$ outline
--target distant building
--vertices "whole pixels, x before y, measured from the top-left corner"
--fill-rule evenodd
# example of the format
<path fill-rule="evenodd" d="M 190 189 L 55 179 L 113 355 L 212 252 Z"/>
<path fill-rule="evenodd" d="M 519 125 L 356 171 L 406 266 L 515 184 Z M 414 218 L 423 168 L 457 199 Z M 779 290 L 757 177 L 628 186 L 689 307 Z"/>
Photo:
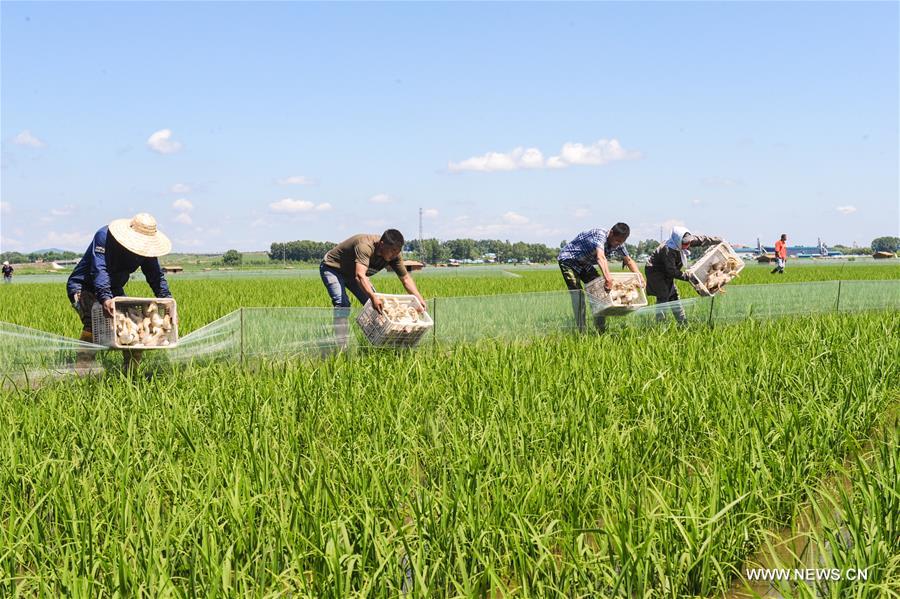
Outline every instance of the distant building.
<path fill-rule="evenodd" d="M 71 260 L 57 260 L 50 263 L 52 268 L 55 270 L 64 270 L 66 266 L 74 266 L 80 261 L 73 259 Z"/>
<path fill-rule="evenodd" d="M 422 270 L 425 266 L 424 262 L 413 260 L 404 260 L 403 263 L 407 270 L 411 272 L 416 271 Z M 393 269 L 389 264 L 386 268 L 386 270 L 393 271 Z"/>
<path fill-rule="evenodd" d="M 787 246 L 787 252 L 789 257 L 798 258 L 835 258 L 844 256 L 842 252 L 829 249 L 820 239 L 817 246 Z M 757 239 L 757 246 L 755 249 L 747 246 L 732 246 L 736 253 L 741 254 L 746 254 L 751 253 L 757 256 L 758 260 L 762 262 L 769 261 L 774 261 L 775 257 L 774 252 L 774 246 L 762 246 Z"/>
<path fill-rule="evenodd" d="M 183 267 L 176 265 L 165 265 L 161 267 L 161 268 L 164 273 L 178 273 L 183 272 Z"/>

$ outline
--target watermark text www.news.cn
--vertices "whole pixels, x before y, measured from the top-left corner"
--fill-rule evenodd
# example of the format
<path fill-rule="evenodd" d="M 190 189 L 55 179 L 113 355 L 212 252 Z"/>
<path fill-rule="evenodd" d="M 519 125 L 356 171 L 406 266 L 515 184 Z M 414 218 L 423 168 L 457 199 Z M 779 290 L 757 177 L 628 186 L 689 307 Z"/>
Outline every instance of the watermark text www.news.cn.
<path fill-rule="evenodd" d="M 816 569 L 812 568 L 800 569 L 770 569 L 760 568 L 758 569 L 747 569 L 745 573 L 748 581 L 820 582 L 841 581 L 866 581 L 868 577 L 867 569 Z"/>

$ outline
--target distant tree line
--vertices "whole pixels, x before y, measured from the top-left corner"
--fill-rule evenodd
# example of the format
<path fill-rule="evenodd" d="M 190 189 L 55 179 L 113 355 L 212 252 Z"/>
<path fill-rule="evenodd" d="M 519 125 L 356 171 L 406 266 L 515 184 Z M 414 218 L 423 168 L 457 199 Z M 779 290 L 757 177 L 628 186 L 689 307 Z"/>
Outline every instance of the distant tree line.
<path fill-rule="evenodd" d="M 433 238 L 423 240 L 420 252 L 420 243 L 418 239 L 408 240 L 404 248 L 407 257 L 424 258 L 427 263 L 439 263 L 451 260 L 471 260 L 482 259 L 490 253 L 497 262 L 517 261 L 546 262 L 555 261 L 560 249 L 566 245 L 567 241 L 563 239 L 558 248 L 552 248 L 540 243 L 513 242 L 494 239 L 479 240 L 471 239 L 455 239 L 443 241 Z M 321 242 L 309 240 L 272 243 L 267 256 L 274 261 L 319 262 L 335 244 L 331 242 Z M 851 248 L 840 245 L 830 246 L 846 254 L 869 254 L 873 251 L 900 251 L 900 238 L 892 237 L 881 237 L 873 240 L 871 248 Z M 658 240 L 646 239 L 635 244 L 625 243 L 629 253 L 634 257 L 651 254 L 660 244 Z M 692 258 L 696 258 L 703 254 L 706 248 L 691 248 Z"/>
<path fill-rule="evenodd" d="M 851 247 L 839 244 L 835 245 L 827 246 L 829 251 L 839 251 L 845 255 L 869 255 L 873 253 L 872 249 L 868 247 Z"/>
<path fill-rule="evenodd" d="M 640 242 L 636 245 L 626 243 L 626 247 L 630 255 L 635 258 L 643 254 L 648 255 L 652 253 L 660 244 L 659 240 L 651 239 L 647 239 Z M 703 248 L 704 252 L 705 248 Z"/>
<path fill-rule="evenodd" d="M 276 242 L 271 244 L 268 254 L 270 260 L 278 261 L 285 260 L 303 262 L 319 262 L 324 256 L 335 244 L 331 242 L 321 242 L 309 240 L 299 240 L 280 243 Z"/>
<path fill-rule="evenodd" d="M 241 253 L 234 249 L 230 249 L 224 253 L 222 257 L 222 263 L 227 266 L 238 266 L 242 265 L 243 257 Z"/>
<path fill-rule="evenodd" d="M 878 251 L 895 252 L 900 251 L 900 237 L 887 236 L 874 239 L 871 244 L 871 249 L 876 252 Z"/>
<path fill-rule="evenodd" d="M 498 262 L 505 262 L 509 260 L 521 261 L 544 262 L 555 260 L 558 250 L 539 243 L 514 242 L 492 239 L 483 240 L 467 239 L 455 239 L 442 241 L 433 238 L 423 240 L 422 245 L 424 252 L 420 251 L 419 239 L 409 240 L 404 249 L 406 252 L 420 257 L 424 256 L 426 262 L 431 263 L 445 262 L 451 259 L 458 260 L 472 260 L 481 259 L 490 254 Z"/>
<path fill-rule="evenodd" d="M 0 262 L 4 261 L 8 261 L 12 264 L 17 264 L 37 262 L 39 260 L 46 261 L 69 260 L 81 258 L 82 254 L 69 251 L 52 251 L 48 252 L 34 252 L 26 254 L 18 252 L 6 252 L 0 253 Z"/>
<path fill-rule="evenodd" d="M 443 241 L 433 238 L 423 240 L 421 247 L 418 239 L 408 240 L 404 247 L 404 251 L 407 257 L 422 258 L 428 263 L 440 263 L 452 260 L 473 260 L 489 258 L 501 262 L 513 261 L 551 262 L 556 260 L 559 250 L 540 243 L 512 242 L 508 240 L 488 239 L 484 240 L 466 239 L 454 239 Z M 283 260 L 305 262 L 318 262 L 335 244 L 331 242 L 320 242 L 308 240 L 272 243 L 268 255 L 270 260 L 277 261 Z M 646 240 L 635 245 L 627 244 L 630 253 L 635 256 L 653 251 L 659 243 L 654 240 Z M 566 245 L 564 240 L 559 247 Z"/>

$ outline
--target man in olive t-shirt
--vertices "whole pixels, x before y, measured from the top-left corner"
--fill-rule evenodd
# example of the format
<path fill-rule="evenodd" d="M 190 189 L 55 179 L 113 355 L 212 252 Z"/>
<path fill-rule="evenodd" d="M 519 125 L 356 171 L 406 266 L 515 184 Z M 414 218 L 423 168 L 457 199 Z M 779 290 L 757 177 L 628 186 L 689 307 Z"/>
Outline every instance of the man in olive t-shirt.
<path fill-rule="evenodd" d="M 381 313 L 384 301 L 377 297 L 369 277 L 389 266 L 394 270 L 407 292 L 417 298 L 424 310 L 425 302 L 405 266 L 400 252 L 404 242 L 402 234 L 394 229 L 389 229 L 381 235 L 360 234 L 350 237 L 334 247 L 326 254 L 320 266 L 320 275 L 335 308 L 350 308 L 350 300 L 347 289 L 363 304 L 368 300 L 372 302 L 374 308 Z"/>

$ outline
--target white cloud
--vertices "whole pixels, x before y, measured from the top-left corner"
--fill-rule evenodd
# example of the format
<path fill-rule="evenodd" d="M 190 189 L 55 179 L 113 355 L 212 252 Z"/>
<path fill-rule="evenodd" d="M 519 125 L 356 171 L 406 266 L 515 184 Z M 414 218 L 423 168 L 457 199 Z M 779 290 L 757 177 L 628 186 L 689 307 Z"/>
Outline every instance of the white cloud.
<path fill-rule="evenodd" d="M 41 148 L 45 146 L 44 142 L 35 136 L 27 129 L 19 133 L 13 140 L 16 145 L 26 146 L 36 148 Z"/>
<path fill-rule="evenodd" d="M 11 203 L 4 201 L 0 201 L 0 213 L 7 214 L 11 213 L 12 211 L 12 207 Z"/>
<path fill-rule="evenodd" d="M 439 215 L 439 210 L 432 208 L 423 210 L 423 217 L 429 219 L 436 219 Z"/>
<path fill-rule="evenodd" d="M 180 212 L 187 212 L 193 210 L 194 206 L 190 201 L 185 198 L 181 198 L 174 201 L 172 205 L 172 208 Z"/>
<path fill-rule="evenodd" d="M 845 206 L 836 206 L 836 210 L 842 214 L 847 215 L 857 212 L 857 207 L 850 205 Z"/>
<path fill-rule="evenodd" d="M 67 205 L 60 208 L 54 208 L 50 210 L 51 215 L 58 217 L 68 216 L 72 215 L 75 211 L 76 207 L 73 205 Z"/>
<path fill-rule="evenodd" d="M 385 204 L 392 203 L 395 201 L 393 197 L 385 193 L 379 193 L 370 197 L 368 201 L 375 204 Z"/>
<path fill-rule="evenodd" d="M 180 142 L 172 140 L 172 131 L 169 129 L 163 129 L 153 133 L 147 140 L 147 144 L 150 149 L 162 154 L 169 154 L 177 152 L 183 147 Z"/>
<path fill-rule="evenodd" d="M 528 218 L 515 212 L 509 211 L 504 214 L 503 217 L 504 222 L 513 225 L 522 225 L 527 224 L 530 222 Z"/>
<path fill-rule="evenodd" d="M 563 162 L 570 165 L 590 165 L 597 166 L 606 164 L 613 161 L 640 159 L 641 153 L 625 150 L 616 139 L 608 140 L 602 139 L 590 145 L 586 145 L 578 143 L 565 143 L 559 156 Z"/>
<path fill-rule="evenodd" d="M 279 185 L 311 185 L 315 184 L 315 180 L 309 177 L 303 176 L 290 176 L 278 180 Z"/>
<path fill-rule="evenodd" d="M 204 244 L 198 239 L 173 239 L 174 245 L 177 247 L 198 247 Z"/>
<path fill-rule="evenodd" d="M 190 185 L 183 183 L 177 183 L 172 185 L 169 192 L 176 194 L 184 194 L 192 192 L 192 188 Z"/>
<path fill-rule="evenodd" d="M 592 213 L 589 209 L 585 208 L 581 207 L 583 208 L 577 208 L 574 212 L 574 216 L 577 218 L 583 218 L 588 216 Z"/>
<path fill-rule="evenodd" d="M 523 168 L 542 168 L 544 164 L 544 158 L 542 152 L 536 148 L 529 148 L 524 151 L 518 160 Z"/>
<path fill-rule="evenodd" d="M 536 148 L 518 147 L 507 153 L 491 152 L 456 162 L 448 162 L 448 171 L 453 172 L 473 171 L 482 172 L 509 171 L 524 169 L 561 169 L 574 165 L 600 166 L 615 161 L 641 159 L 641 152 L 626 150 L 617 139 L 601 139 L 589 145 L 571 142 L 564 144 L 558 156 L 551 156 L 545 160 L 542 152 Z"/>
<path fill-rule="evenodd" d="M 568 166 L 564 160 L 558 156 L 551 156 L 547 161 L 545 166 L 549 169 L 562 169 Z"/>
<path fill-rule="evenodd" d="M 186 212 L 181 212 L 174 218 L 174 222 L 181 224 L 187 225 L 191 225 L 193 222 L 192 217 Z"/>
<path fill-rule="evenodd" d="M 543 164 L 543 154 L 536 148 L 529 148 L 517 147 L 508 153 L 490 152 L 480 156 L 475 156 L 459 162 L 448 162 L 448 169 L 452 172 L 474 171 L 483 172 L 508 171 L 530 168 L 541 168 Z"/>
<path fill-rule="evenodd" d="M 272 212 L 279 213 L 287 213 L 291 214 L 300 213 L 305 213 L 315 211 L 326 211 L 331 209 L 331 205 L 327 203 L 322 203 L 317 205 L 312 202 L 304 200 L 298 200 L 290 198 L 285 198 L 275 202 L 270 203 L 269 207 Z"/>
<path fill-rule="evenodd" d="M 696 198 L 691 200 L 691 204 L 695 206 L 698 206 L 702 204 L 702 200 Z"/>
<path fill-rule="evenodd" d="M 80 249 L 89 242 L 92 236 L 90 233 L 76 232 L 62 232 L 50 231 L 42 241 L 42 245 L 55 246 L 59 246 L 64 249 L 75 247 Z"/>

